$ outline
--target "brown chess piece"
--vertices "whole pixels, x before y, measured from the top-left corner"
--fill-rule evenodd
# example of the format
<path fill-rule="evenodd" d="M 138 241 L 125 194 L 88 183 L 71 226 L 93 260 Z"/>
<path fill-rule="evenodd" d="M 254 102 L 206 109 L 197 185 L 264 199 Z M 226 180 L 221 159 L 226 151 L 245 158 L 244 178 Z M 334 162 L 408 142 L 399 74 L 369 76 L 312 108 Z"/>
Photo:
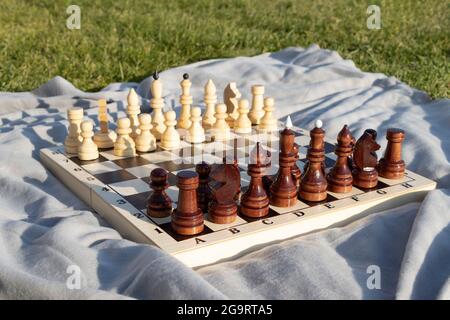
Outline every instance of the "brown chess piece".
<path fill-rule="evenodd" d="M 357 141 L 354 147 L 353 156 L 353 164 L 354 168 L 352 172 L 353 178 L 353 184 L 358 187 L 366 189 L 370 189 L 376 187 L 378 183 L 378 174 L 376 169 L 377 165 L 377 156 L 375 152 L 381 146 L 376 142 L 377 132 L 372 129 L 366 129 L 361 137 Z"/>
<path fill-rule="evenodd" d="M 202 232 L 204 228 L 204 221 L 203 214 L 197 203 L 197 190 L 199 183 L 199 178 L 197 173 L 192 171 L 182 171 L 177 174 L 177 185 L 179 189 L 178 202 L 177 208 L 173 210 L 171 224 L 174 231 L 181 235 L 194 235 Z"/>
<path fill-rule="evenodd" d="M 249 186 L 246 192 L 242 195 L 240 212 L 245 216 L 255 218 L 266 216 L 269 212 L 269 198 L 264 188 L 262 179 L 267 163 L 266 152 L 261 148 L 259 141 L 250 155 L 250 162 L 248 166 L 248 173 L 251 178 Z"/>
<path fill-rule="evenodd" d="M 404 177 L 405 169 L 405 163 L 402 159 L 401 152 L 402 154 L 402 142 L 404 141 L 405 135 L 403 130 L 396 128 L 389 128 L 386 134 L 386 138 L 388 141 L 387 147 L 385 151 L 384 157 L 380 159 L 378 166 L 378 172 L 380 176 L 389 179 L 400 179 Z"/>
<path fill-rule="evenodd" d="M 208 208 L 209 218 L 212 222 L 220 224 L 226 224 L 234 222 L 237 216 L 238 208 L 236 201 L 236 196 L 239 191 L 240 179 L 239 169 L 236 168 L 234 164 L 222 164 L 220 165 L 214 166 L 210 174 L 210 181 L 208 182 L 208 186 L 211 192 L 212 198 Z"/>
<path fill-rule="evenodd" d="M 294 143 L 293 150 L 295 161 L 291 169 L 291 172 L 294 178 L 297 189 L 298 189 L 300 185 L 300 181 L 302 173 L 301 174 L 301 169 L 298 167 L 297 162 L 299 159 L 299 147 L 297 143 Z"/>
<path fill-rule="evenodd" d="M 297 190 L 294 179 L 291 173 L 291 169 L 295 161 L 295 157 L 293 153 L 293 149 L 295 134 L 288 126 L 280 132 L 280 142 L 279 167 L 280 167 L 275 180 L 270 187 L 270 204 L 279 207 L 289 207 L 295 205 L 297 202 Z"/>
<path fill-rule="evenodd" d="M 196 165 L 196 171 L 199 176 L 199 186 L 197 190 L 197 199 L 198 205 L 201 209 L 203 213 L 207 213 L 208 210 L 208 206 L 210 198 L 210 192 L 208 187 L 209 175 L 211 171 L 211 167 L 204 161 Z"/>
<path fill-rule="evenodd" d="M 344 193 L 351 192 L 352 188 L 353 179 L 351 171 L 348 160 L 352 153 L 355 140 L 350 131 L 347 125 L 345 125 L 338 135 L 337 140 L 337 145 L 335 151 L 335 153 L 337 156 L 336 162 L 334 166 L 330 171 L 327 176 L 328 186 L 328 190 L 332 192 L 340 193 Z"/>
<path fill-rule="evenodd" d="M 232 156 L 226 155 L 228 156 L 223 157 L 222 160 L 223 164 L 230 164 L 234 166 L 239 175 L 239 184 L 238 191 L 235 196 L 235 198 L 236 202 L 239 198 L 241 194 L 241 186 L 240 171 L 238 161 L 234 155 Z"/>
<path fill-rule="evenodd" d="M 153 191 L 148 200 L 147 209 L 147 215 L 151 217 L 160 218 L 169 216 L 172 211 L 172 201 L 165 191 L 169 185 L 168 182 L 168 174 L 163 168 L 158 168 L 151 171 L 150 178 L 150 186 L 153 190 Z"/>
<path fill-rule="evenodd" d="M 299 197 L 307 201 L 322 201 L 326 199 L 327 195 L 327 181 L 324 175 L 323 164 L 325 158 L 324 143 L 325 132 L 322 128 L 322 121 L 316 120 L 315 128 L 310 131 L 311 141 L 307 156 L 309 165 L 305 172 L 300 182 Z"/>

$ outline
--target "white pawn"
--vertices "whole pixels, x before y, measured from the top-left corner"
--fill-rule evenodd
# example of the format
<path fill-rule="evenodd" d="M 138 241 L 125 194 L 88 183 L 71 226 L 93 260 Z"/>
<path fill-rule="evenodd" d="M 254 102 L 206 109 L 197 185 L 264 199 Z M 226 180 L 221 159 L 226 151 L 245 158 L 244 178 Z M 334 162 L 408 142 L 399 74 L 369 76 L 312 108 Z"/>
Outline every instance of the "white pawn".
<path fill-rule="evenodd" d="M 249 113 L 249 119 L 251 120 L 252 124 L 257 125 L 260 123 L 260 119 L 263 117 L 264 113 L 263 108 L 264 104 L 264 100 L 263 96 L 264 94 L 264 90 L 265 90 L 263 85 L 254 85 L 251 89 L 253 97 L 252 101 L 252 105 L 251 109 Z"/>
<path fill-rule="evenodd" d="M 68 135 L 66 138 L 64 143 L 65 147 L 65 152 L 71 154 L 78 154 L 78 147 L 82 140 L 80 133 L 81 132 L 80 125 L 83 118 L 83 109 L 78 107 L 74 107 L 67 110 L 67 115 L 69 123 L 68 131 Z"/>
<path fill-rule="evenodd" d="M 127 115 L 130 120 L 130 127 L 132 131 L 131 131 L 130 135 L 134 140 L 136 137 L 139 133 L 139 125 L 138 116 L 140 113 L 139 99 L 137 94 L 133 88 L 131 88 L 127 97 L 128 106 L 127 107 L 127 112 L 126 110 Z"/>
<path fill-rule="evenodd" d="M 181 110 L 178 123 L 178 128 L 184 129 L 188 129 L 191 125 L 190 118 L 190 111 L 193 100 L 192 96 L 190 94 L 191 81 L 189 80 L 189 76 L 186 72 L 183 76 L 183 79 L 180 84 L 182 88 L 182 93 L 180 97 L 181 109 Z"/>
<path fill-rule="evenodd" d="M 216 88 L 212 80 L 210 79 L 209 79 L 205 86 L 204 91 L 204 101 L 206 106 L 206 110 L 203 117 L 202 124 L 203 128 L 208 129 L 212 128 L 212 127 L 216 120 L 214 116 L 215 110 L 215 105 L 217 101 Z"/>
<path fill-rule="evenodd" d="M 249 104 L 248 100 L 244 99 L 243 99 L 239 101 L 239 110 L 238 108 L 239 115 L 237 119 L 235 120 L 234 125 L 234 129 L 236 133 L 244 134 L 251 133 L 252 129 L 252 124 L 249 118 L 248 119 L 249 108 Z"/>
<path fill-rule="evenodd" d="M 216 111 L 215 116 L 216 120 L 211 131 L 213 137 L 215 141 L 223 141 L 229 139 L 230 135 L 230 128 L 226 121 L 227 116 L 227 108 L 225 104 L 217 104 L 215 109 Z"/>
<path fill-rule="evenodd" d="M 117 123 L 117 127 L 116 131 L 118 136 L 114 145 L 114 155 L 121 157 L 131 157 L 136 155 L 135 144 L 134 140 L 130 136 L 131 131 L 130 124 L 130 120 L 127 118 L 120 118 Z"/>
<path fill-rule="evenodd" d="M 152 126 L 151 122 L 152 120 L 150 114 L 144 113 L 139 116 L 140 127 L 139 125 L 140 132 L 138 136 L 136 137 L 135 142 L 136 146 L 136 150 L 140 152 L 147 152 L 152 151 L 156 149 L 156 140 L 151 132 Z"/>
<path fill-rule="evenodd" d="M 162 97 L 162 83 L 159 79 L 159 75 L 156 71 L 153 76 L 153 81 L 151 85 L 151 89 L 152 97 L 150 104 L 153 110 L 152 115 L 152 126 L 151 132 L 158 141 L 161 137 L 166 128 L 164 124 L 165 119 L 162 110 L 164 106 L 164 100 Z"/>
<path fill-rule="evenodd" d="M 163 134 L 161 138 L 161 148 L 168 150 L 176 149 L 180 147 L 181 143 L 180 135 L 179 134 L 175 127 L 177 123 L 176 119 L 176 115 L 175 111 L 172 110 L 165 113 L 165 123 L 166 129 Z"/>
<path fill-rule="evenodd" d="M 92 138 L 94 134 L 93 131 L 93 122 L 89 120 L 81 122 L 81 131 L 82 141 L 78 148 L 78 157 L 80 160 L 87 161 L 97 159 L 99 156 L 98 149 L 97 145 L 93 142 Z"/>
<path fill-rule="evenodd" d="M 270 132 L 277 131 L 278 127 L 277 125 L 277 121 L 278 120 L 273 117 L 274 105 L 274 99 L 270 97 L 268 97 L 264 99 L 264 110 L 265 112 L 263 117 L 261 118 L 260 123 L 258 127 L 258 131 L 266 132 Z"/>
<path fill-rule="evenodd" d="M 205 132 L 202 126 L 201 125 L 201 109 L 198 107 L 194 107 L 191 111 L 191 126 L 188 131 L 186 137 L 186 141 L 190 143 L 196 144 L 197 143 L 201 143 L 205 141 Z"/>

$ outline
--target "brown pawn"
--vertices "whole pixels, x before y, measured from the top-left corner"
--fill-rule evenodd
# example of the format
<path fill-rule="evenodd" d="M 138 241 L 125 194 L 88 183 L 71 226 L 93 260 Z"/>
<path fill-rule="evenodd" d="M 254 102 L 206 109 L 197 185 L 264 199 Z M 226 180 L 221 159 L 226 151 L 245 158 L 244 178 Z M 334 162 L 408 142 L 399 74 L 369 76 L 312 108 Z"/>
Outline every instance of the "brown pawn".
<path fill-rule="evenodd" d="M 366 129 L 361 137 L 357 141 L 354 147 L 353 156 L 353 166 L 354 168 L 352 172 L 354 185 L 361 188 L 370 189 L 376 187 L 378 183 L 378 174 L 376 169 L 377 165 L 377 156 L 375 152 L 381 146 L 376 142 L 377 132 L 372 129 Z"/>
<path fill-rule="evenodd" d="M 197 189 L 199 185 L 199 179 L 198 174 L 192 171 L 182 171 L 177 174 L 177 185 L 179 189 L 178 202 L 177 208 L 173 210 L 171 224 L 174 231 L 181 235 L 194 235 L 202 232 L 204 228 L 204 221 L 203 214 L 200 208 L 198 208 L 197 201 Z"/>
<path fill-rule="evenodd" d="M 291 169 L 291 172 L 294 178 L 297 189 L 299 188 L 300 184 L 300 180 L 302 173 L 301 174 L 301 169 L 297 166 L 297 162 L 299 159 L 299 147 L 297 143 L 294 143 L 293 150 L 295 160 L 294 164 Z"/>
<path fill-rule="evenodd" d="M 222 164 L 214 167 L 210 175 L 211 180 L 208 184 L 209 189 L 211 190 L 212 200 L 208 208 L 209 218 L 212 222 L 220 224 L 226 224 L 234 222 L 237 216 L 238 208 L 236 201 L 236 196 L 240 190 L 239 188 L 240 184 L 240 175 L 239 170 L 232 164 Z"/>
<path fill-rule="evenodd" d="M 264 187 L 262 179 L 264 171 L 266 170 L 267 160 L 266 155 L 268 154 L 261 148 L 259 141 L 250 155 L 250 163 L 247 171 L 251 178 L 249 186 L 246 192 L 242 195 L 240 212 L 247 217 L 257 218 L 265 216 L 269 213 L 269 199 Z"/>
<path fill-rule="evenodd" d="M 380 159 L 378 166 L 378 172 L 380 176 L 389 179 L 400 179 L 404 177 L 405 169 L 405 163 L 402 159 L 401 155 L 402 151 L 402 142 L 404 141 L 405 135 L 403 130 L 396 128 L 389 128 L 386 134 L 386 138 L 388 141 L 387 147 L 383 158 Z"/>
<path fill-rule="evenodd" d="M 172 201 L 165 191 L 169 185 L 168 182 L 168 174 L 163 168 L 158 168 L 151 171 L 150 178 L 150 186 L 154 191 L 150 196 L 148 200 L 147 209 L 147 215 L 151 217 L 159 218 L 168 217 L 172 211 Z"/>
<path fill-rule="evenodd" d="M 322 201 L 326 199 L 327 195 L 327 181 L 324 175 L 322 164 L 325 158 L 324 147 L 324 142 L 325 132 L 322 128 L 322 122 L 318 119 L 316 122 L 315 128 L 310 131 L 311 141 L 307 156 L 308 162 L 309 164 L 301 180 L 299 192 L 299 197 L 307 201 Z"/>
<path fill-rule="evenodd" d="M 199 208 L 201 209 L 203 213 L 207 213 L 208 209 L 208 206 L 210 198 L 210 192 L 208 186 L 209 175 L 211 171 L 211 167 L 206 162 L 202 162 L 196 165 L 196 171 L 199 176 L 199 186 L 197 190 L 197 199 Z"/>
<path fill-rule="evenodd" d="M 328 190 L 332 192 L 340 193 L 344 193 L 351 192 L 352 188 L 353 179 L 348 160 L 352 153 L 355 140 L 350 131 L 347 125 L 345 125 L 338 135 L 337 140 L 337 145 L 335 151 L 337 158 L 336 162 L 334 166 L 330 171 L 327 176 L 328 186 Z"/>
<path fill-rule="evenodd" d="M 294 131 L 287 127 L 280 133 L 279 170 L 275 179 L 270 188 L 270 204 L 279 207 L 289 207 L 295 205 L 297 202 L 297 190 L 294 179 L 291 172 L 291 169 L 295 161 L 295 158 L 293 152 L 293 148 L 295 135 Z"/>

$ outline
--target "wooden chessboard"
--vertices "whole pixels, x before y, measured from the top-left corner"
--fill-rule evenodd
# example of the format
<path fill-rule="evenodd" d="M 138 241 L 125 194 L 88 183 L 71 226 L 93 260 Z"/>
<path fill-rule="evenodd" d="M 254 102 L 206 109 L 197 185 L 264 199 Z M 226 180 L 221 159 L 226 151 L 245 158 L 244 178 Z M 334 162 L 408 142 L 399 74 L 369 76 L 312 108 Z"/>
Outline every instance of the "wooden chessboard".
<path fill-rule="evenodd" d="M 434 189 L 437 184 L 433 181 L 407 170 L 404 177 L 398 180 L 379 178 L 378 186 L 371 190 L 362 190 L 354 187 L 351 193 L 341 194 L 329 192 L 326 200 L 317 204 L 300 200 L 294 207 L 284 208 L 271 206 L 269 215 L 260 219 L 252 219 L 239 215 L 233 224 L 216 224 L 209 221 L 205 214 L 205 227 L 203 233 L 193 236 L 180 236 L 171 229 L 170 218 L 150 218 L 145 215 L 147 200 L 151 192 L 148 184 L 150 172 L 155 168 L 165 168 L 169 173 L 169 187 L 167 192 L 176 205 L 179 193 L 176 184 L 176 173 L 182 170 L 195 170 L 195 164 L 204 161 L 211 163 L 221 163 L 224 155 L 237 159 L 241 172 L 241 192 L 245 192 L 250 180 L 246 172 L 249 154 L 258 141 L 272 153 L 272 163 L 269 174 L 274 174 L 278 171 L 279 134 L 259 134 L 255 131 L 249 135 L 232 134 L 228 141 L 220 142 L 208 142 L 198 145 L 192 145 L 184 141 L 178 150 L 166 151 L 159 148 L 155 151 L 128 158 L 116 157 L 111 150 L 101 150 L 99 159 L 91 161 L 80 161 L 76 155 L 65 154 L 63 146 L 44 149 L 40 152 L 42 163 L 78 196 L 102 216 L 119 232 L 126 238 L 137 242 L 155 245 L 173 255 L 190 267 L 200 266 L 231 257 L 253 246 L 302 234 L 315 230 L 325 228 L 363 212 L 368 213 L 393 207 L 412 201 L 420 201 L 428 191 Z M 309 132 L 299 128 L 292 128 L 296 133 L 295 141 L 300 146 L 298 166 L 303 170 L 309 141 Z M 335 163 L 334 143 L 325 142 L 326 163 L 327 170 Z"/>

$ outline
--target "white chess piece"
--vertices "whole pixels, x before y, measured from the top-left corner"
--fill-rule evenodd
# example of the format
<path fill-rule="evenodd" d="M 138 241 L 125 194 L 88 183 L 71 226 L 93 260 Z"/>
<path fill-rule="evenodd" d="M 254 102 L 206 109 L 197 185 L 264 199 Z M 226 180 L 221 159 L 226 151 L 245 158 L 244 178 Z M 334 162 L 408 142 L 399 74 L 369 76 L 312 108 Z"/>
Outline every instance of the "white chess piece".
<path fill-rule="evenodd" d="M 248 100 L 244 99 L 243 99 L 239 101 L 239 110 L 238 108 L 239 115 L 237 119 L 235 120 L 234 125 L 234 131 L 237 133 L 244 134 L 251 133 L 252 129 L 252 124 L 249 118 L 248 119 L 249 108 L 249 104 Z"/>
<path fill-rule="evenodd" d="M 139 119 L 140 127 L 139 125 L 140 132 L 136 138 L 135 141 L 136 146 L 136 150 L 140 152 L 147 152 L 152 151 L 156 149 L 156 140 L 151 132 L 152 126 L 151 122 L 152 120 L 150 114 L 145 113 L 139 115 Z"/>
<path fill-rule="evenodd" d="M 177 124 L 175 111 L 172 111 L 172 110 L 165 113 L 165 121 L 166 129 L 161 138 L 161 142 L 160 146 L 164 149 L 169 150 L 175 149 L 180 147 L 181 141 L 180 136 L 178 132 L 175 128 L 176 124 Z"/>
<path fill-rule="evenodd" d="M 238 109 L 238 102 L 241 97 L 241 93 L 239 91 L 235 82 L 230 82 L 226 87 L 224 91 L 224 103 L 226 104 L 227 108 L 227 112 L 228 116 L 227 116 L 226 120 L 230 128 L 233 128 L 234 124 L 234 122 L 237 118 L 239 116 Z"/>
<path fill-rule="evenodd" d="M 98 109 L 98 117 L 100 128 L 100 130 L 95 133 L 93 139 L 94 143 L 100 148 L 112 148 L 117 137 L 116 133 L 112 130 L 109 130 L 108 123 L 109 122 L 108 117 L 106 99 L 99 99 L 98 104 L 99 104 Z"/>
<path fill-rule="evenodd" d="M 205 141 L 205 132 L 202 126 L 201 125 L 201 109 L 198 107 L 194 107 L 191 111 L 191 127 L 188 129 L 186 137 L 186 141 L 190 143 L 196 144 L 197 143 L 201 143 Z"/>
<path fill-rule="evenodd" d="M 216 120 L 214 116 L 215 110 L 215 105 L 217 101 L 216 88 L 212 80 L 210 79 L 209 79 L 205 86 L 204 91 L 204 101 L 206 106 L 206 110 L 203 117 L 202 124 L 202 125 L 204 129 L 211 129 Z"/>
<path fill-rule="evenodd" d="M 268 97 L 264 99 L 264 110 L 265 112 L 263 117 L 261 118 L 260 123 L 258 127 L 258 131 L 266 132 L 270 132 L 277 131 L 278 127 L 277 125 L 277 121 L 278 120 L 273 117 L 274 105 L 274 99 L 270 97 Z"/>
<path fill-rule="evenodd" d="M 139 126 L 138 115 L 139 115 L 141 111 L 140 110 L 139 99 L 137 94 L 133 88 L 131 88 L 128 95 L 127 100 L 128 103 L 126 112 L 128 117 L 130 120 L 130 125 L 131 131 L 130 135 L 134 140 L 139 133 Z"/>
<path fill-rule="evenodd" d="M 94 134 L 93 131 L 93 122 L 89 120 L 81 122 L 81 131 L 82 141 L 78 148 L 78 157 L 80 160 L 87 161 L 97 159 L 99 156 L 98 149 L 97 145 L 93 142 L 92 138 Z"/>
<path fill-rule="evenodd" d="M 191 126 L 190 115 L 190 110 L 193 99 L 190 93 L 191 81 L 189 80 L 189 76 L 186 72 L 183 76 L 183 79 L 180 84 L 182 88 L 182 93 L 180 97 L 181 109 L 180 115 L 178 120 L 177 127 L 183 129 L 187 129 Z"/>
<path fill-rule="evenodd" d="M 230 135 L 230 129 L 225 119 L 227 118 L 227 112 L 226 114 L 227 109 L 225 104 L 217 104 L 215 109 L 216 111 L 215 115 L 216 121 L 213 126 L 211 130 L 212 136 L 213 137 L 215 141 L 223 141 L 229 139 Z"/>
<path fill-rule="evenodd" d="M 164 124 L 165 119 L 162 110 L 164 107 L 164 100 L 162 97 L 162 83 L 159 79 L 158 73 L 154 73 L 153 77 L 154 81 L 152 82 L 151 87 L 152 98 L 150 104 L 153 110 L 151 117 L 152 117 L 152 126 L 151 132 L 157 140 L 160 140 L 161 136 L 167 127 Z"/>
<path fill-rule="evenodd" d="M 65 152 L 69 154 L 78 154 L 78 147 L 81 143 L 82 139 L 80 135 L 81 132 L 80 125 L 83 118 L 83 109 L 79 107 L 74 107 L 67 110 L 67 117 L 69 122 L 68 133 L 64 143 L 65 147 Z"/>
<path fill-rule="evenodd" d="M 251 89 L 253 97 L 251 111 L 250 109 L 249 116 L 250 121 L 251 120 L 252 124 L 257 125 L 260 123 L 260 119 L 262 118 L 264 114 L 263 107 L 264 103 L 263 99 L 264 91 L 265 90 L 263 85 L 254 85 Z"/>
<path fill-rule="evenodd" d="M 136 155 L 135 144 L 134 140 L 130 136 L 131 131 L 129 118 L 120 118 L 117 123 L 117 127 L 116 131 L 118 136 L 114 145 L 114 155 L 121 157 L 131 157 Z"/>

